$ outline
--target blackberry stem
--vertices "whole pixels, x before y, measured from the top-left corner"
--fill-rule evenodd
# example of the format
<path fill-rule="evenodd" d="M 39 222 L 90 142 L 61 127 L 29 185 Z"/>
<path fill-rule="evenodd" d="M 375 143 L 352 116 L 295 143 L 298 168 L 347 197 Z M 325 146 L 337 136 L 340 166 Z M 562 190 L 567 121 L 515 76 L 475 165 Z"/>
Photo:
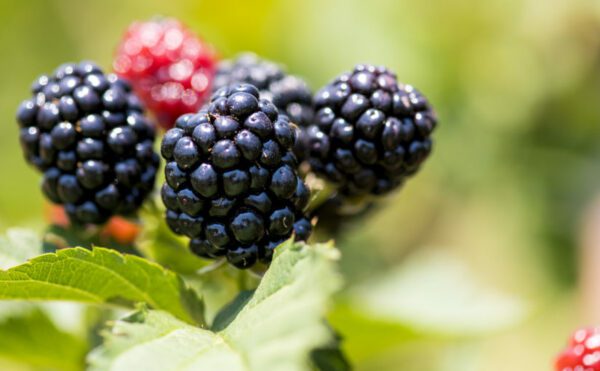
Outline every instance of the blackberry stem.
<path fill-rule="evenodd" d="M 336 193 L 338 189 L 334 184 L 324 180 L 318 177 L 313 173 L 308 173 L 306 176 L 305 181 L 307 185 L 311 191 L 311 198 L 306 211 L 310 213 L 318 209 L 322 205 Z"/>

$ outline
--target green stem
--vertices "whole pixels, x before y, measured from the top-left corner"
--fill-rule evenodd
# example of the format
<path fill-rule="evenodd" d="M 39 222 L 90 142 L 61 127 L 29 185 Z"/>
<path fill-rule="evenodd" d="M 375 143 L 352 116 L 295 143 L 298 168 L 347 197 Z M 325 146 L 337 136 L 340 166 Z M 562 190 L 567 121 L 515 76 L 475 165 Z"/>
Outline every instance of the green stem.
<path fill-rule="evenodd" d="M 337 193 L 337 188 L 334 184 L 317 177 L 313 174 L 309 173 L 306 178 L 306 182 L 308 186 L 311 191 L 311 199 L 308 206 L 306 211 L 310 213 L 316 210 L 335 194 Z"/>

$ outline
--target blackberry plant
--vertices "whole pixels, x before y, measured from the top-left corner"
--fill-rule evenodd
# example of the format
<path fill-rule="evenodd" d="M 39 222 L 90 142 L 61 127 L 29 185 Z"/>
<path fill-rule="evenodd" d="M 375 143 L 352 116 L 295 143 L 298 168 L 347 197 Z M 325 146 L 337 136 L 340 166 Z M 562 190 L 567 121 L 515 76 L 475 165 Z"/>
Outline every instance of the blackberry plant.
<path fill-rule="evenodd" d="M 331 243 L 307 243 L 315 223 L 330 235 L 316 235 L 329 239 L 348 218 L 364 217 L 371 209 L 373 197 L 392 191 L 417 171 L 430 153 L 437 118 L 426 99 L 413 87 L 398 82 L 394 73 L 385 68 L 358 64 L 351 73 L 342 74 L 314 95 L 302 79 L 287 74 L 281 66 L 248 53 L 218 64 L 213 48 L 173 18 L 132 23 L 119 44 L 113 65 L 116 74 L 106 74 L 93 62 L 68 63 L 34 81 L 31 97 L 19 106 L 20 141 L 25 159 L 43 174 L 42 192 L 55 205 L 48 208 L 51 221 L 41 240 L 34 231 L 11 230 L 0 236 L 0 302 L 33 300 L 0 309 L 0 365 L 61 369 L 214 369 L 217 365 L 228 370 L 350 370 L 340 346 L 342 338 L 323 316 L 342 281 L 336 265 L 341 256 Z M 430 311 L 432 301 L 417 270 L 410 268 L 409 275 L 399 271 L 343 293 L 343 302 L 353 306 L 329 318 L 333 325 L 350 312 L 353 326 L 388 326 L 394 322 L 412 332 L 408 308 L 418 312 L 415 331 L 452 318 L 472 329 L 492 322 L 486 304 L 494 316 L 504 304 L 498 299 L 464 312 L 464 296 L 447 295 L 448 318 Z M 134 221 L 113 216 L 135 214 L 152 192 L 161 157 L 154 149 L 156 128 L 144 115 L 144 103 L 164 129 L 159 150 L 165 161 L 160 197 L 165 209 L 149 201 Z M 468 277 L 438 280 L 453 289 L 468 281 L 466 301 L 481 296 Z M 36 303 L 41 300 L 86 303 L 85 308 L 60 310 Z M 434 277 L 453 263 L 436 259 L 426 275 Z M 582 364 L 568 350 L 559 362 L 569 367 Z M 73 327 L 54 320 L 66 312 Z M 372 247 L 365 244 L 363 257 L 373 256 Z M 380 312 L 385 324 L 368 317 Z M 125 318 L 113 306 L 132 311 Z M 358 262 L 368 270 L 371 260 Z M 463 271 L 451 266 L 450 272 Z"/>

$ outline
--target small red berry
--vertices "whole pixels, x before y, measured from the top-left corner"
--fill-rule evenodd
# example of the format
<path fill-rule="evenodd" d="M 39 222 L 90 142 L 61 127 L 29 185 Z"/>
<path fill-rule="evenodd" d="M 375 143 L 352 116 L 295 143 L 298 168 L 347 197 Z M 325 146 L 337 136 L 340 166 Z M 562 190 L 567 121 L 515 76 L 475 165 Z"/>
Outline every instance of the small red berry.
<path fill-rule="evenodd" d="M 556 359 L 555 366 L 555 371 L 600 371 L 600 327 L 595 327 L 591 328 L 584 328 L 575 332 L 570 339 L 568 346 L 564 351 L 560 353 Z"/>
<path fill-rule="evenodd" d="M 216 54 L 213 48 L 192 32 L 180 22 L 174 19 L 161 19 L 144 22 L 135 22 L 129 26 L 118 48 L 113 64 L 116 73 L 130 82 L 144 103 L 156 116 L 161 126 L 168 128 L 172 127 L 176 119 L 183 114 L 197 111 L 210 95 L 211 87 L 216 68 Z"/>
<path fill-rule="evenodd" d="M 119 243 L 123 245 L 129 245 L 133 244 L 139 235 L 141 231 L 141 225 L 121 217 L 115 216 L 109 220 L 102 230 L 102 235 L 105 237 L 111 238 Z"/>
<path fill-rule="evenodd" d="M 62 205 L 58 205 L 50 203 L 45 203 L 44 212 L 46 220 L 53 224 L 61 227 L 66 228 L 70 225 L 69 219 Z"/>
<path fill-rule="evenodd" d="M 129 245 L 133 244 L 141 232 L 141 225 L 133 221 L 117 216 L 113 216 L 103 225 L 99 231 L 99 234 L 102 239 L 101 242 L 106 242 L 108 243 L 113 240 L 123 245 Z M 45 208 L 45 214 L 46 220 L 52 224 L 66 229 L 70 228 L 71 224 L 63 206 L 54 204 L 46 203 Z"/>

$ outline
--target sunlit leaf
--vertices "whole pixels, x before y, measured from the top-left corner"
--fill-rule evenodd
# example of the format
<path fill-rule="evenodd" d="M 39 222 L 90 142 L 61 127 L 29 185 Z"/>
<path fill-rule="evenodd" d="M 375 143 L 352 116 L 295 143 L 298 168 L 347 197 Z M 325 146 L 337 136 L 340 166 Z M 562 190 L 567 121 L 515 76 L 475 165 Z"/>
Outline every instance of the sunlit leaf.
<path fill-rule="evenodd" d="M 203 300 L 205 308 L 205 316 L 207 323 L 212 323 L 218 312 L 226 305 L 234 300 L 241 290 L 244 291 L 255 289 L 258 285 L 261 277 L 250 270 L 240 270 L 226 263 L 215 263 L 213 269 L 205 269 L 193 275 L 183 275 L 184 280 Z"/>
<path fill-rule="evenodd" d="M 309 370 L 314 367 L 311 363 L 311 353 L 314 349 L 330 346 L 333 336 L 323 319 L 331 294 L 340 286 L 340 279 L 334 267 L 339 252 L 328 245 L 309 246 L 288 242 L 278 248 L 279 252 L 257 289 L 253 292 L 244 292 L 218 315 L 211 331 L 188 325 L 163 312 L 142 310 L 123 320 L 116 322 L 109 332 L 105 333 L 105 343 L 88 358 L 94 370 L 128 370 L 133 369 L 156 370 L 208 370 L 219 369 L 231 371 L 244 370 Z"/>
<path fill-rule="evenodd" d="M 62 249 L 56 253 L 42 255 L 31 260 L 27 263 L 0 272 L 0 300 L 18 299 L 27 300 L 52 300 L 73 301 L 89 303 L 109 303 L 130 306 L 137 302 L 147 303 L 150 307 L 167 311 L 179 318 L 188 322 L 201 321 L 201 304 L 194 293 L 186 286 L 180 277 L 156 264 L 135 256 L 121 254 L 112 250 L 101 248 L 95 248 L 91 251 L 83 248 Z"/>
<path fill-rule="evenodd" d="M 0 319 L 0 358 L 25 368 L 65 370 L 79 370 L 83 368 L 87 346 L 86 341 L 57 327 L 52 320 L 45 312 L 36 306 L 18 304 L 18 314 Z M 7 303 L 2 303 L 4 308 Z"/>

